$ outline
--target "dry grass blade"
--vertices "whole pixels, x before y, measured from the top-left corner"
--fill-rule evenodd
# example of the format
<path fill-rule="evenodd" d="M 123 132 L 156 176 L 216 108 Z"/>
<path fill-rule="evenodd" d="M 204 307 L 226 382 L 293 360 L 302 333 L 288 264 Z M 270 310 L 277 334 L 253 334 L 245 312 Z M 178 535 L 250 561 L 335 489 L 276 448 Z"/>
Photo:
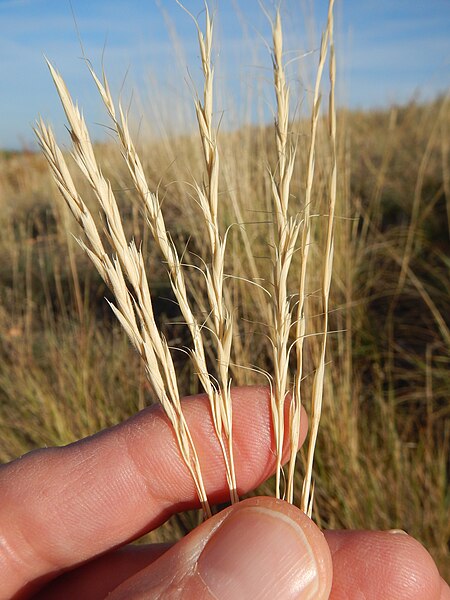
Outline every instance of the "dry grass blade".
<path fill-rule="evenodd" d="M 302 510 L 311 516 L 313 504 L 313 494 L 311 490 L 312 471 L 319 424 L 321 415 L 325 372 L 325 362 L 328 334 L 329 306 L 329 296 L 332 272 L 334 245 L 334 218 L 336 199 L 337 171 L 336 156 L 335 73 L 335 58 L 333 36 L 333 10 L 334 0 L 329 1 L 327 29 L 322 39 L 313 110 L 311 145 L 309 159 L 307 194 L 306 201 L 309 214 L 310 194 L 314 169 L 314 148 L 316 127 L 315 122 L 318 117 L 319 99 L 318 91 L 327 53 L 328 39 L 330 44 L 330 91 L 329 114 L 331 149 L 331 166 L 327 230 L 325 254 L 322 273 L 322 309 L 324 318 L 323 333 L 320 353 L 319 364 L 316 370 L 313 383 L 310 422 L 310 430 L 305 474 L 302 491 L 301 506 Z M 305 327 L 304 300 L 305 296 L 306 268 L 307 255 L 309 244 L 309 225 L 302 247 L 303 253 L 302 272 L 299 318 L 300 335 L 304 337 Z M 303 338 L 297 336 L 298 360 L 302 366 Z M 297 388 L 300 389 L 301 374 L 297 374 Z"/>

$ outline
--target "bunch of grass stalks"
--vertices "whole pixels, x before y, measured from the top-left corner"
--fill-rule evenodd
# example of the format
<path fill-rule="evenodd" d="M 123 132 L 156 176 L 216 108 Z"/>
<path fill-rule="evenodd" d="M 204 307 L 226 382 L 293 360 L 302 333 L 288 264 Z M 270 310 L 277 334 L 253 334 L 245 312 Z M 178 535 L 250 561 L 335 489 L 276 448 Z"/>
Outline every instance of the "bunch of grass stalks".
<path fill-rule="evenodd" d="M 307 329 L 308 293 L 311 235 L 311 216 L 314 209 L 313 187 L 317 130 L 319 118 L 321 79 L 330 45 L 330 102 L 329 109 L 331 157 L 327 227 L 320 289 L 323 320 L 319 356 L 315 369 L 311 403 L 311 426 L 301 504 L 302 509 L 311 516 L 313 502 L 312 469 L 322 403 L 333 253 L 334 214 L 336 198 L 336 125 L 334 101 L 335 65 L 333 42 L 333 0 L 329 1 L 328 23 L 322 38 L 312 105 L 311 130 L 304 199 L 296 198 L 295 206 L 290 208 L 297 142 L 290 129 L 290 92 L 284 69 L 283 36 L 279 10 L 272 24 L 273 47 L 272 54 L 276 109 L 276 163 L 270 173 L 273 223 L 271 257 L 272 275 L 256 284 L 268 297 L 261 303 L 272 350 L 272 369 L 265 372 L 271 388 L 272 417 L 276 459 L 275 495 L 293 503 L 295 466 L 300 432 L 304 346 Z M 213 25 L 209 10 L 205 4 L 205 32 L 191 14 L 197 30 L 204 83 L 202 96 L 194 100 L 204 165 L 202 179 L 192 183 L 193 195 L 203 222 L 207 244 L 196 262 L 192 248 L 179 249 L 167 227 L 158 191 L 150 186 L 130 132 L 127 115 L 120 103 L 116 108 L 105 73 L 99 78 L 88 62 L 89 69 L 110 118 L 148 229 L 166 267 L 171 289 L 191 339 L 187 352 L 203 390 L 208 397 L 216 435 L 222 450 L 231 503 L 238 501 L 233 452 L 231 387 L 230 368 L 236 331 L 235 322 L 242 317 L 233 305 L 227 279 L 237 273 L 225 274 L 225 265 L 229 228 L 224 227 L 219 199 L 220 158 L 216 127 L 213 120 L 214 70 L 212 62 Z M 104 175 L 97 159 L 84 118 L 71 96 L 60 74 L 47 63 L 67 117 L 72 144 L 72 156 L 94 194 L 103 214 L 103 238 L 87 205 L 75 185 L 64 155 L 57 144 L 51 128 L 41 119 L 36 128 L 37 137 L 59 190 L 85 235 L 79 242 L 115 298 L 110 306 L 141 358 L 152 390 L 161 403 L 173 427 L 183 458 L 193 477 L 200 502 L 206 516 L 212 515 L 196 449 L 182 411 L 179 387 L 171 348 L 156 322 L 151 292 L 152 282 L 148 279 L 142 248 L 126 236 L 123 221 L 111 183 Z M 289 432 L 290 462 L 287 476 L 283 474 L 281 461 L 284 444 L 284 410 L 291 388 Z M 292 260 L 298 249 L 300 256 L 300 275 L 297 279 L 297 291 L 293 291 Z M 205 282 L 200 291 L 191 274 L 195 268 Z M 257 282 L 246 273 L 244 278 L 249 284 Z"/>

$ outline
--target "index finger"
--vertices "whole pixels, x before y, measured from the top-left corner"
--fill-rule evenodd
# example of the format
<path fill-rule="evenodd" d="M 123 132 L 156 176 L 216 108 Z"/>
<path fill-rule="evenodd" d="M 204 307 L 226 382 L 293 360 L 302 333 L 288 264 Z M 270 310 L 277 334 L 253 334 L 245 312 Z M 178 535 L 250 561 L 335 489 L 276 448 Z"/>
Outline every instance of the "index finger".
<path fill-rule="evenodd" d="M 174 512 L 198 506 L 194 483 L 180 455 L 175 437 L 167 418 L 158 406 L 145 410 L 124 423 L 69 446 L 37 451 L 0 468 L 0 578 L 3 582 L 2 593 L 6 599 L 28 588 L 33 589 L 34 583 L 125 543 L 158 526 Z M 245 494 L 272 474 L 275 465 L 269 395 L 266 388 L 240 388 L 233 390 L 233 435 L 238 493 Z M 227 500 L 227 488 L 221 450 L 215 435 L 208 402 L 204 395 L 183 400 L 183 409 L 196 446 L 208 495 L 212 503 Z M 302 441 L 306 433 L 306 419 L 302 419 Z"/>

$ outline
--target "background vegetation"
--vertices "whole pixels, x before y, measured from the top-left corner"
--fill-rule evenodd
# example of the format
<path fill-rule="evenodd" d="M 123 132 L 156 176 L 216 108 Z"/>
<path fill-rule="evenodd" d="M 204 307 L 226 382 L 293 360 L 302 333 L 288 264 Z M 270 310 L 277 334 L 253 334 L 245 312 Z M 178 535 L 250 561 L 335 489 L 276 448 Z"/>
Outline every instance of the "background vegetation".
<path fill-rule="evenodd" d="M 422 541 L 435 558 L 444 577 L 449 578 L 450 499 L 448 487 L 450 438 L 449 276 L 450 186 L 449 156 L 450 103 L 443 98 L 426 105 L 414 104 L 378 112 L 359 113 L 342 111 L 338 114 L 339 178 L 335 252 L 331 307 L 331 334 L 324 409 L 316 458 L 316 517 L 322 527 L 402 528 Z M 56 190 L 43 157 L 27 152 L 0 155 L 0 461 L 7 461 L 39 446 L 65 444 L 122 420 L 152 401 L 142 367 L 104 299 L 110 294 L 70 233 L 79 234 Z M 248 277 L 269 278 L 267 235 L 271 215 L 270 184 L 266 166 L 276 163 L 274 129 L 261 125 L 221 134 L 219 141 L 222 162 L 220 191 L 225 223 L 231 226 L 227 272 Z M 202 159 L 198 136 L 147 138 L 140 149 L 150 184 L 159 189 L 178 245 L 194 257 L 202 239 L 191 188 L 192 176 L 201 177 Z M 164 267 L 143 231 L 142 220 L 122 161 L 114 144 L 96 147 L 105 175 L 112 180 L 129 231 L 145 248 L 160 325 L 174 346 L 183 346 L 186 335 L 168 285 Z M 234 305 L 243 307 L 236 337 L 232 373 L 234 384 L 265 383 L 261 376 L 238 366 L 252 364 L 271 371 L 271 353 L 263 325 L 263 304 L 255 287 L 236 278 L 228 282 Z M 314 198 L 315 225 L 313 248 L 319 247 L 326 208 L 329 163 L 325 123 L 321 123 Z M 291 125 L 299 147 L 292 191 L 294 198 L 302 198 L 309 124 L 300 120 Z M 183 394 L 197 393 L 198 386 L 182 353 L 175 353 Z M 310 296 L 310 332 L 315 329 L 314 306 L 319 310 L 318 283 L 312 276 L 307 284 Z M 177 519 L 157 534 L 161 539 L 190 526 L 189 520 Z M 308 339 L 309 375 L 319 348 L 313 335 Z M 74 170 L 78 188 L 88 204 L 90 192 Z"/>

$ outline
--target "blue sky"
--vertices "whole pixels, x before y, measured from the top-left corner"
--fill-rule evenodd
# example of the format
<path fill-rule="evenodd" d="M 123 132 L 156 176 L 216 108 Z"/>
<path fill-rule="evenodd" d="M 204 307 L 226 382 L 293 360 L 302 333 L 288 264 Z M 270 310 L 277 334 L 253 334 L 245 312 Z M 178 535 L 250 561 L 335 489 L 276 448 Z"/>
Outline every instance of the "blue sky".
<path fill-rule="evenodd" d="M 336 0 L 336 42 L 339 59 L 339 103 L 358 108 L 385 106 L 393 102 L 404 102 L 417 95 L 424 100 L 450 88 L 450 0 Z M 196 84 L 199 72 L 195 30 L 191 21 L 174 0 L 71 0 L 86 54 L 97 69 L 101 67 L 103 55 L 105 68 L 114 90 L 125 98 L 134 98 L 134 114 L 150 116 L 150 108 L 163 116 L 174 115 L 181 121 L 188 121 L 192 112 L 189 78 Z M 82 106 L 88 122 L 100 138 L 106 129 L 94 124 L 106 122 L 83 60 L 69 0 L 0 0 L 0 147 L 16 148 L 33 145 L 32 125 L 38 114 L 51 121 L 59 134 L 63 135 L 64 116 L 59 106 L 43 57 L 47 56 L 62 73 L 72 93 Z M 237 123 L 239 115 L 255 115 L 255 109 L 248 109 L 249 102 L 261 103 L 264 116 L 268 118 L 273 100 L 267 83 L 270 79 L 270 59 L 263 40 L 270 41 L 269 26 L 257 0 L 211 0 L 210 5 L 215 8 L 217 35 L 215 58 L 219 93 L 217 104 L 229 125 Z M 288 73 L 300 105 L 309 92 L 310 74 L 317 59 L 319 32 L 326 19 L 326 0 L 281 0 L 286 34 L 286 57 L 294 59 Z M 184 5 L 201 18 L 202 0 L 185 0 Z M 278 2 L 263 0 L 264 5 L 270 13 Z"/>

